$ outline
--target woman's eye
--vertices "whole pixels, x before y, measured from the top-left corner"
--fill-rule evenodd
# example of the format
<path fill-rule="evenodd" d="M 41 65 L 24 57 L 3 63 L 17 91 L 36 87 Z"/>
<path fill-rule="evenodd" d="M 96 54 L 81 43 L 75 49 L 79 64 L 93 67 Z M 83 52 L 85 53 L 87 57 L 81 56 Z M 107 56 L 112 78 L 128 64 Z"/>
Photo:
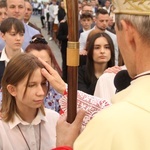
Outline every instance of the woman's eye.
<path fill-rule="evenodd" d="M 21 33 L 18 35 L 23 36 L 24 36 L 24 33 Z"/>
<path fill-rule="evenodd" d="M 35 85 L 33 84 L 29 84 L 28 87 L 33 87 Z"/>
<path fill-rule="evenodd" d="M 104 47 L 107 49 L 110 49 L 110 47 L 108 46 Z"/>
<path fill-rule="evenodd" d="M 99 46 L 95 46 L 94 49 L 99 49 Z"/>
<path fill-rule="evenodd" d="M 12 36 L 13 36 L 17 35 L 14 33 L 9 34 Z"/>
<path fill-rule="evenodd" d="M 47 85 L 47 82 L 43 82 L 43 83 L 40 84 L 42 85 Z"/>

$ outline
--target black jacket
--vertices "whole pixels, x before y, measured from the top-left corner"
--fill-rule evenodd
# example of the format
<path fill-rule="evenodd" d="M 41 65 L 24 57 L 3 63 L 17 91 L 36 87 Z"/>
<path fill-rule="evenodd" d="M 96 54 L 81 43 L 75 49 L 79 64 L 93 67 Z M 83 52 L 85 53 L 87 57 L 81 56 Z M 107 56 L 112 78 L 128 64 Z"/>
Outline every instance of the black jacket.
<path fill-rule="evenodd" d="M 78 90 L 80 90 L 86 93 L 93 95 L 94 93 L 96 84 L 98 79 L 97 79 L 95 75 L 94 80 L 92 83 L 88 78 L 87 72 L 86 67 L 85 65 L 80 67 L 79 66 L 78 77 Z"/>
<path fill-rule="evenodd" d="M 1 86 L 1 82 L 2 78 L 5 68 L 5 61 L 0 61 L 0 88 Z M 0 55 L 1 57 L 1 53 L 0 51 Z"/>
<path fill-rule="evenodd" d="M 66 15 L 66 13 L 64 9 L 60 7 L 58 11 L 58 21 L 61 22 L 59 21 L 63 20 Z"/>
<path fill-rule="evenodd" d="M 60 22 L 59 29 L 58 28 L 57 38 L 60 42 L 61 46 L 61 51 L 66 51 L 68 38 L 67 35 L 68 37 L 68 26 L 67 21 L 63 22 Z"/>

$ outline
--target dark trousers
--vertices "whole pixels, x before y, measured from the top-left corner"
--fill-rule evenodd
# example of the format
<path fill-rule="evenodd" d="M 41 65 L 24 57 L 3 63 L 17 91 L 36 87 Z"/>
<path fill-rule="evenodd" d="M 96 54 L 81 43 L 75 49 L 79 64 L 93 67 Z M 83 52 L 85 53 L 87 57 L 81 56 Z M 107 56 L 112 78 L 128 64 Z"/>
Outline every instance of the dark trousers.
<path fill-rule="evenodd" d="M 41 23 L 43 27 L 45 26 L 44 19 L 45 21 L 45 17 L 43 16 L 41 16 L 40 19 L 41 19 Z"/>

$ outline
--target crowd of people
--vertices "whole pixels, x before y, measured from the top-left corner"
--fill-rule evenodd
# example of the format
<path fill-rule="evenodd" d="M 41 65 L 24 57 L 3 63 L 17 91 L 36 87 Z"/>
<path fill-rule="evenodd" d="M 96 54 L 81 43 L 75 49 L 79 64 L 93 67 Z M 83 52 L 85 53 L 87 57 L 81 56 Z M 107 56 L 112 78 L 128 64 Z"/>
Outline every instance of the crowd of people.
<path fill-rule="evenodd" d="M 64 1 L 52 0 L 48 3 L 42 2 L 23 0 L 1 0 L 0 3 L 0 149 L 8 150 L 25 149 L 40 149 L 45 150 L 49 149 L 58 150 L 96 150 L 100 149 L 111 150 L 121 150 L 125 149 L 132 150 L 150 150 L 149 137 L 149 84 L 150 67 L 149 64 L 149 35 L 150 37 L 149 26 L 150 5 L 147 1 L 143 1 L 97 0 L 78 0 L 78 18 L 79 52 L 80 64 L 78 68 L 77 115 L 73 123 L 67 123 L 66 118 L 68 91 L 68 87 L 67 83 L 68 79 L 66 59 L 69 25 L 68 27 L 66 6 Z M 56 68 L 56 59 L 49 44 L 41 32 L 46 29 L 49 36 L 49 40 L 52 40 L 59 46 L 62 58 L 61 75 Z M 36 23 L 30 21 L 31 15 L 38 15 L 42 25 L 37 27 Z"/>
<path fill-rule="evenodd" d="M 78 20 L 79 32 L 80 52 L 80 56 L 84 58 L 83 65 L 85 65 L 86 56 L 87 52 L 85 48 L 86 43 L 86 39 L 91 30 L 98 28 L 98 29 L 103 32 L 104 31 L 112 37 L 113 42 L 115 46 L 115 64 L 118 65 L 118 55 L 119 55 L 117 42 L 116 41 L 114 25 L 115 23 L 115 18 L 113 12 L 114 7 L 113 6 L 111 1 L 109 0 L 102 1 L 94 0 L 89 1 L 85 0 L 80 0 L 82 1 L 78 1 Z M 41 23 L 41 27 L 47 30 L 47 34 L 49 35 L 49 40 L 54 40 L 57 45 L 60 46 L 62 58 L 62 77 L 65 82 L 67 82 L 67 75 L 66 54 L 67 48 L 68 34 L 68 30 L 67 17 L 66 12 L 65 1 L 50 0 L 52 1 L 49 3 L 45 3 L 43 2 L 41 3 L 42 7 L 42 14 L 40 15 Z M 101 19 L 104 15 L 106 20 L 102 23 L 100 23 L 100 21 L 99 16 Z M 32 4 L 34 8 L 34 5 L 38 3 L 37 2 L 33 2 Z M 33 14 L 37 15 L 39 13 L 34 13 L 34 11 L 33 10 Z M 97 11 L 101 9 L 105 10 L 103 11 Z M 88 31 L 86 32 L 83 31 Z"/>

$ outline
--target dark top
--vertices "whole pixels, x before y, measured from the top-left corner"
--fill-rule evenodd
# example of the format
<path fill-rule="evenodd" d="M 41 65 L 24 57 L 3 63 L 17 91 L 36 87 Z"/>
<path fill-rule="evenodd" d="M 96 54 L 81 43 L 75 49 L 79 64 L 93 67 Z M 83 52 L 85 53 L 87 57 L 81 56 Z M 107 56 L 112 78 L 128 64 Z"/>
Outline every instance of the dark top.
<path fill-rule="evenodd" d="M 94 79 L 95 80 L 91 83 L 88 78 L 85 64 L 84 66 L 79 67 L 78 74 L 78 90 L 80 90 L 86 93 L 93 95 L 94 93 L 96 84 L 98 79 L 97 79 L 95 75 Z"/>
<path fill-rule="evenodd" d="M 1 82 L 2 78 L 5 68 L 5 61 L 0 61 L 0 89 L 1 87 Z M 1 51 L 0 53 L 0 58 L 1 56 Z"/>
<path fill-rule="evenodd" d="M 68 26 L 67 21 L 63 22 L 60 22 L 59 29 L 58 28 L 57 38 L 60 42 L 61 46 L 61 51 L 66 50 L 67 46 L 68 37 L 67 39 L 68 33 Z"/>
<path fill-rule="evenodd" d="M 79 55 L 79 67 L 85 65 L 86 65 L 86 63 L 87 55 Z"/>
<path fill-rule="evenodd" d="M 60 7 L 58 11 L 58 21 L 61 22 L 59 21 L 63 20 L 66 15 L 66 13 L 64 9 Z"/>
<path fill-rule="evenodd" d="M 67 21 L 63 22 L 60 22 L 59 28 L 58 31 L 57 39 L 59 40 L 61 46 L 60 50 L 61 48 L 62 62 L 62 77 L 65 82 L 67 82 L 67 72 L 66 57 L 67 45 L 68 37 L 67 39 L 68 33 L 68 28 Z"/>

